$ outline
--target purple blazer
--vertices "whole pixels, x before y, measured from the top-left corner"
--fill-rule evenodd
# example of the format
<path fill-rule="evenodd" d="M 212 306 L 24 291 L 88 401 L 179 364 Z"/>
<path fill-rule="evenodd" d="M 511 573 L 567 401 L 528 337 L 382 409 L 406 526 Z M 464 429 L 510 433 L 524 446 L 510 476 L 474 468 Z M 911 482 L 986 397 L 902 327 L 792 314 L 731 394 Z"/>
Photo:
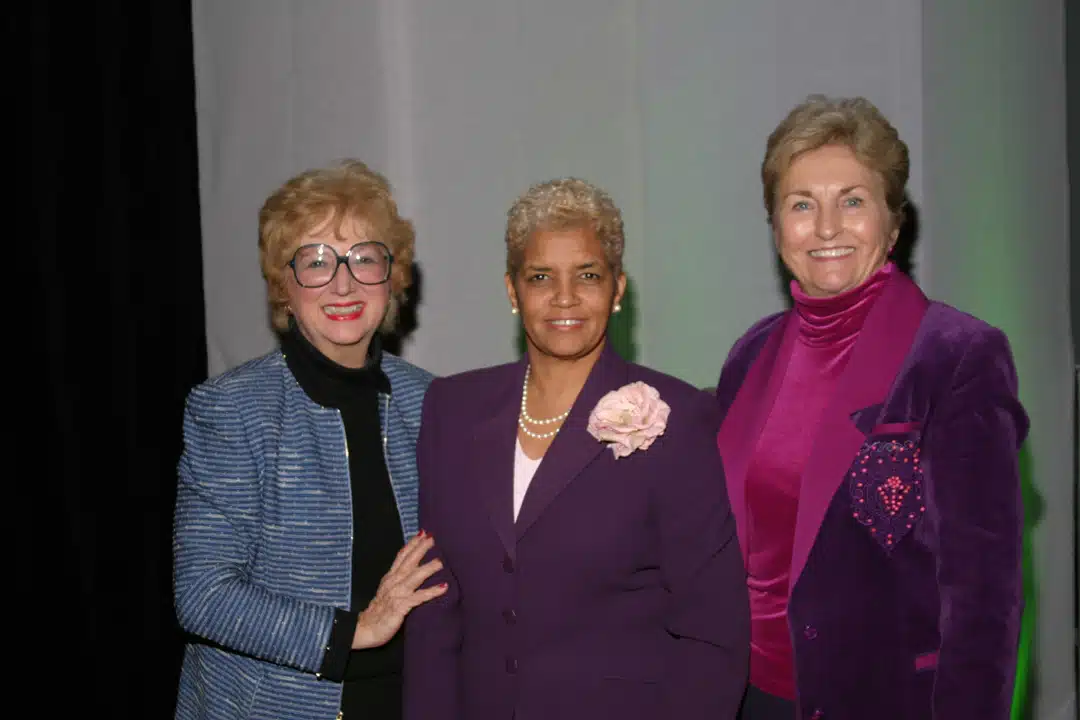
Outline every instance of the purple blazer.
<path fill-rule="evenodd" d="M 406 627 L 405 714 L 406 720 L 594 720 L 611 716 L 624 720 L 669 718 L 734 719 L 748 672 L 749 617 L 745 575 L 715 442 L 719 421 L 713 398 L 679 380 L 621 360 L 613 350 L 605 349 L 533 478 L 515 523 L 512 508 L 513 464 L 525 361 L 435 380 L 426 397 L 418 450 L 421 526 L 433 535 L 446 569 L 432 579 L 450 583 L 447 594 L 412 611 Z M 666 432 L 650 448 L 619 459 L 585 430 L 590 412 L 604 394 L 637 380 L 653 385 L 671 408 Z"/>
<path fill-rule="evenodd" d="M 814 445 L 802 476 L 794 540 L 788 618 L 794 650 L 799 718 L 837 720 L 1004 720 L 1009 717 L 1022 603 L 1021 568 L 1022 507 L 1017 452 L 1027 432 L 1027 418 L 1017 398 L 1016 377 L 1007 340 L 1000 331 L 947 305 L 929 301 L 909 278 L 898 272 L 871 309 L 838 388 L 815 431 Z M 746 523 L 745 480 L 747 465 L 782 381 L 798 322 L 791 311 L 759 321 L 731 350 L 716 390 L 724 420 L 717 440 L 727 471 L 729 495 L 743 541 Z"/>

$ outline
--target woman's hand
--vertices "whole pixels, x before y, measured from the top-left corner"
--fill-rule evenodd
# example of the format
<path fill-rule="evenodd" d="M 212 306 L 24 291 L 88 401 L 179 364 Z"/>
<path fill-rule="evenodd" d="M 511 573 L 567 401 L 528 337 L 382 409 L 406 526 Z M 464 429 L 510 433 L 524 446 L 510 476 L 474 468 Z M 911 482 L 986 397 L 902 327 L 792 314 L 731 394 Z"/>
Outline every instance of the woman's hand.
<path fill-rule="evenodd" d="M 352 644 L 352 650 L 383 646 L 397 633 L 409 612 L 414 608 L 445 593 L 447 589 L 446 583 L 423 589 L 418 589 L 429 577 L 442 568 L 442 563 L 437 559 L 421 564 L 424 557 L 434 545 L 434 539 L 421 531 L 400 550 L 391 567 L 381 581 L 375 596 L 368 606 L 358 617 Z"/>

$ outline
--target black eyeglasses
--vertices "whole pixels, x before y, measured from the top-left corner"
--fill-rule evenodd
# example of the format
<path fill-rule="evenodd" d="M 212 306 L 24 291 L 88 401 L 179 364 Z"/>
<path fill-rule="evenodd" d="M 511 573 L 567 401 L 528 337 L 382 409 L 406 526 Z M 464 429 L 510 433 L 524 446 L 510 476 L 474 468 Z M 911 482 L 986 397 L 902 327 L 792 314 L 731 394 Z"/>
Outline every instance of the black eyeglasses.
<path fill-rule="evenodd" d="M 393 258 L 388 248 L 383 243 L 371 241 L 354 244 L 342 257 L 329 245 L 320 243 L 300 246 L 288 264 L 293 270 L 295 279 L 300 286 L 307 288 L 315 288 L 328 285 L 335 276 L 340 265 L 345 264 L 352 277 L 359 283 L 365 285 L 378 285 L 387 282 L 390 276 Z"/>

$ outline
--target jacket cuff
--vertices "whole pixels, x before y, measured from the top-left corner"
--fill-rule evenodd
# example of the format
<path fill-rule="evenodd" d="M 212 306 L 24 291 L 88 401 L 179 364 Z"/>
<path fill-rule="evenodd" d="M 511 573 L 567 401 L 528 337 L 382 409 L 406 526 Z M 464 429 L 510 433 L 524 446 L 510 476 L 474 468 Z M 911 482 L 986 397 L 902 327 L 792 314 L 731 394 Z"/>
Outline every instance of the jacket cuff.
<path fill-rule="evenodd" d="M 319 670 L 316 674 L 318 678 L 338 682 L 343 681 L 349 657 L 356 624 L 359 612 L 335 609 L 332 628 L 325 649 L 322 663 Z"/>

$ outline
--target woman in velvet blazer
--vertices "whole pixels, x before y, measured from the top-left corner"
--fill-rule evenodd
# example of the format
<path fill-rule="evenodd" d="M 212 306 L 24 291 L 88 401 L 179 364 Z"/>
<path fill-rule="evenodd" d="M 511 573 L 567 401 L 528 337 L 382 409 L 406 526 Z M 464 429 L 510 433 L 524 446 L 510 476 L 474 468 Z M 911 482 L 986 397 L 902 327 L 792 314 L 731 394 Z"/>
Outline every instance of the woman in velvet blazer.
<path fill-rule="evenodd" d="M 1009 717 L 1021 608 L 1021 501 L 1017 451 L 1028 430 L 1008 344 L 1003 333 L 949 306 L 930 300 L 887 259 L 899 232 L 908 167 L 908 150 L 888 121 L 866 100 L 813 98 L 793 110 L 770 137 L 762 170 L 765 202 L 780 257 L 793 276 L 794 309 L 761 320 L 732 348 L 716 391 L 724 418 L 718 438 L 748 573 L 752 621 L 750 684 L 742 715 L 747 720 L 806 718 L 837 720 L 1005 720 Z"/>
<path fill-rule="evenodd" d="M 444 568 L 432 581 L 449 583 L 446 595 L 412 611 L 406 634 L 405 715 L 411 720 L 567 720 L 680 718 L 734 718 L 745 681 L 748 646 L 747 603 L 744 575 L 715 441 L 718 419 L 712 397 L 674 378 L 624 361 L 605 342 L 608 319 L 618 308 L 626 282 L 621 270 L 623 235 L 619 212 L 604 192 L 572 178 L 534 186 L 509 211 L 507 288 L 512 311 L 521 315 L 528 352 L 519 362 L 435 380 L 426 398 L 418 450 L 421 525 L 434 537 Z"/>

